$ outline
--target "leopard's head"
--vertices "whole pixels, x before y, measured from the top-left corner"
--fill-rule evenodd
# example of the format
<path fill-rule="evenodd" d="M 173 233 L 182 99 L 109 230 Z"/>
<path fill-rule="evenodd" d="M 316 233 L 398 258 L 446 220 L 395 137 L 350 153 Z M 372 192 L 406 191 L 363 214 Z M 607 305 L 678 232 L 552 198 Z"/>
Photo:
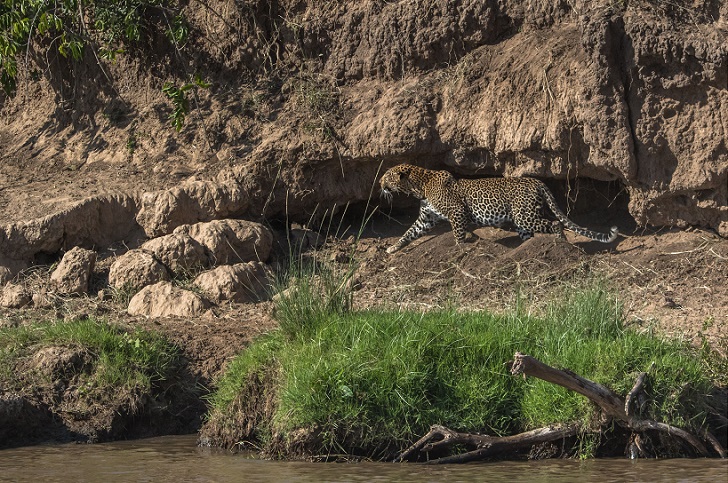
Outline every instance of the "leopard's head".
<path fill-rule="evenodd" d="M 391 168 L 384 173 L 380 180 L 380 184 L 382 195 L 390 201 L 394 192 L 410 195 L 421 196 L 422 189 L 416 178 L 416 173 L 422 169 L 408 164 L 401 164 Z"/>

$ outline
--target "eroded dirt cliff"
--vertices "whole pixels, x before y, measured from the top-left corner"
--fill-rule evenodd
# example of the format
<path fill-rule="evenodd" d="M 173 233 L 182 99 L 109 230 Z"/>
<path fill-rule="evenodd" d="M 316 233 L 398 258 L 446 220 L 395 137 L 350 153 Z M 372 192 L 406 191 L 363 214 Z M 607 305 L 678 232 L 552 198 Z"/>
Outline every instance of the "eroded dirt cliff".
<path fill-rule="evenodd" d="M 230 216 L 272 217 L 284 214 L 304 222 L 314 212 L 368 199 L 379 171 L 403 160 L 455 171 L 464 175 L 527 175 L 564 180 L 583 178 L 606 181 L 627 200 L 628 212 L 638 225 L 699 225 L 728 234 L 728 45 L 726 41 L 728 6 L 721 1 L 673 2 L 444 1 L 385 2 L 219 1 L 182 6 L 191 31 L 187 44 L 178 49 L 161 35 L 110 62 L 98 63 L 91 47 L 85 51 L 85 60 L 50 70 L 39 46 L 27 57 L 15 98 L 2 98 L 0 222 L 6 223 L 0 238 L 4 266 L 77 243 L 96 246 L 133 237 L 136 221 L 147 235 L 170 233 L 175 222 L 146 227 L 143 192 L 172 188 L 195 179 L 212 181 L 219 194 L 182 193 L 203 209 L 176 224 Z M 178 133 L 167 123 L 171 106 L 161 89 L 165 82 L 186 83 L 194 73 L 212 84 L 195 90 L 183 130 Z M 83 233 L 59 226 L 71 222 L 37 218 L 68 210 L 82 214 Z M 121 226 L 109 227 L 103 210 L 121 214 Z M 87 196 L 102 196 L 95 206 L 73 206 Z M 29 243 L 32 237 L 66 239 L 66 243 Z"/>

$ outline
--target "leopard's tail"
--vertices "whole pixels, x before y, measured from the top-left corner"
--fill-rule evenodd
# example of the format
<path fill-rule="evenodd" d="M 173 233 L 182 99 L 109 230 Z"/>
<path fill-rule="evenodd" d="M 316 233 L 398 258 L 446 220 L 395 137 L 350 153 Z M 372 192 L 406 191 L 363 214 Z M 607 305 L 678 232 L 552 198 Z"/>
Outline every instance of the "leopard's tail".
<path fill-rule="evenodd" d="M 542 196 L 549 208 L 563 225 L 566 228 L 576 233 L 596 241 L 604 243 L 612 243 L 618 236 L 619 232 L 617 226 L 612 226 L 609 233 L 602 233 L 586 229 L 569 220 L 557 204 L 551 192 L 545 185 L 541 184 L 540 187 Z"/>

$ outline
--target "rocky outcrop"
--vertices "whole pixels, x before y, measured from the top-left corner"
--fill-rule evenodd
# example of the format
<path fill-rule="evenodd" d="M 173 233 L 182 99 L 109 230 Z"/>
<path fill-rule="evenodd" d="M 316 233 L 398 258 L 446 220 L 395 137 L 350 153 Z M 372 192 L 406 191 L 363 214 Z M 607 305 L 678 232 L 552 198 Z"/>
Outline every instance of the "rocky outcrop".
<path fill-rule="evenodd" d="M 210 301 L 193 292 L 175 287 L 170 282 L 171 278 L 187 277 L 203 268 L 221 265 L 198 276 L 194 283 L 215 302 L 256 302 L 268 298 L 271 270 L 262 262 L 268 259 L 272 248 L 273 236 L 269 229 L 258 223 L 242 220 L 216 220 L 211 222 L 179 226 L 173 233 L 148 241 L 139 248 L 130 250 L 114 260 L 109 269 L 108 285 L 133 296 L 128 307 L 129 314 L 153 317 L 184 317 L 204 314 L 211 306 Z M 63 257 L 48 279 L 30 293 L 23 285 L 7 283 L 2 291 L 0 306 L 7 308 L 20 308 L 32 302 L 37 307 L 51 307 L 55 295 L 87 294 L 97 258 L 97 252 L 74 246 Z"/>
<path fill-rule="evenodd" d="M 190 291 L 175 287 L 170 282 L 162 281 L 152 285 L 146 286 L 131 299 L 127 310 L 130 315 L 136 316 L 159 317 L 195 317 L 204 314 L 210 307 L 210 303 L 200 296 Z"/>
<path fill-rule="evenodd" d="M 226 219 L 177 227 L 172 234 L 159 237 L 146 242 L 138 249 L 131 250 L 118 258 L 111 266 L 109 274 L 109 284 L 115 288 L 128 290 L 134 293 L 146 286 L 171 279 L 172 274 L 187 276 L 201 269 L 213 266 L 239 264 L 228 273 L 226 267 L 219 267 L 222 273 L 230 275 L 225 283 L 227 288 L 212 288 L 208 285 L 216 300 L 243 299 L 244 285 L 252 290 L 250 299 L 259 299 L 262 294 L 260 286 L 267 277 L 263 274 L 262 263 L 268 259 L 272 248 L 273 237 L 269 229 L 258 223 L 242 220 Z M 247 265 L 239 262 L 254 262 L 258 263 Z"/>
<path fill-rule="evenodd" d="M 56 293 L 72 295 L 73 294 L 84 294 L 88 293 L 90 279 L 93 272 L 96 260 L 96 254 L 94 251 L 85 249 L 79 247 L 75 247 L 65 253 L 57 268 L 53 271 L 50 277 L 50 286 Z"/>

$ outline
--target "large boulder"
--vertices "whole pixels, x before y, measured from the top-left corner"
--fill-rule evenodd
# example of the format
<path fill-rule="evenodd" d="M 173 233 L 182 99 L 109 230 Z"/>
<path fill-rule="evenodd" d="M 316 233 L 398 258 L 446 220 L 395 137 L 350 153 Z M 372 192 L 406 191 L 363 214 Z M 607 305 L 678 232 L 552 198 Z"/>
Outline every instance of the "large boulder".
<path fill-rule="evenodd" d="M 153 239 L 144 243 L 140 248 L 151 254 L 173 272 L 188 271 L 206 267 L 210 264 L 209 256 L 206 249 L 197 241 L 188 235 L 183 233 L 174 233 Z"/>
<path fill-rule="evenodd" d="M 212 258 L 212 265 L 221 265 L 252 261 L 259 261 L 264 262 L 268 259 L 272 246 L 273 237 L 269 229 L 259 223 L 243 220 L 228 219 L 180 226 L 173 231 L 175 235 L 187 235 L 206 248 Z"/>
<path fill-rule="evenodd" d="M 65 254 L 58 266 L 53 272 L 50 277 L 50 284 L 52 289 L 61 294 L 83 294 L 88 293 L 89 287 L 89 283 L 96 261 L 96 253 L 92 250 L 85 249 L 80 247 L 74 247 Z"/>
<path fill-rule="evenodd" d="M 136 316 L 159 317 L 190 317 L 202 315 L 210 308 L 210 302 L 195 293 L 173 286 L 169 281 L 162 281 L 152 285 L 146 286 L 131 299 L 127 311 L 130 315 Z"/>
<path fill-rule="evenodd" d="M 160 281 L 170 280 L 170 275 L 166 267 L 151 254 L 143 250 L 137 249 L 133 249 L 122 255 L 111 265 L 109 273 L 109 283 L 113 288 L 128 290 L 136 292 L 148 285 L 154 284 Z"/>
<path fill-rule="evenodd" d="M 225 301 L 229 301 L 241 303 L 255 302 L 267 299 L 270 294 L 271 273 L 267 266 L 260 262 L 248 262 L 232 265 L 224 265 L 203 273 L 194 280 L 194 284 L 206 294 L 211 301 L 218 303 Z"/>

